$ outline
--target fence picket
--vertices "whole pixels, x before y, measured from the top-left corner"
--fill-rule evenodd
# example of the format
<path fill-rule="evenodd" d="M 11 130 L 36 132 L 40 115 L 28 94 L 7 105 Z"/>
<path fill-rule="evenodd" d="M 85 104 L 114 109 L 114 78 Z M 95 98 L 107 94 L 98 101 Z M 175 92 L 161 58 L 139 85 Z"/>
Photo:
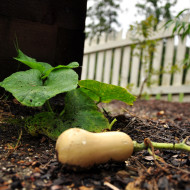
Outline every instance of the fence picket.
<path fill-rule="evenodd" d="M 173 60 L 174 44 L 174 39 L 172 38 L 168 38 L 166 42 L 166 46 L 165 57 L 162 72 L 163 70 L 162 85 L 164 86 L 168 86 L 170 85 L 171 75 L 170 71 L 171 71 L 172 64 Z"/>
<path fill-rule="evenodd" d="M 153 64 L 152 63 L 153 74 L 151 78 L 152 82 L 152 87 L 155 87 L 159 85 L 159 75 L 161 63 L 162 58 L 163 46 L 163 40 L 159 40 L 157 43 L 156 50 L 154 53 Z"/>
<path fill-rule="evenodd" d="M 185 83 L 186 85 L 190 85 L 190 70 L 189 68 L 186 75 L 186 79 Z"/>
<path fill-rule="evenodd" d="M 184 58 L 185 58 L 186 47 L 185 43 L 186 45 L 186 40 L 185 38 L 183 42 L 182 39 L 178 37 L 178 41 L 177 52 L 175 64 L 178 68 L 179 70 L 180 68 L 180 72 L 178 71 L 174 73 L 173 81 L 173 85 L 175 86 L 179 86 L 183 84 L 182 83 L 183 72 L 181 72 L 183 69 L 183 65 L 182 63 Z"/>
<path fill-rule="evenodd" d="M 94 79 L 95 71 L 95 65 L 96 57 L 96 53 L 93 53 L 91 55 L 90 53 L 89 66 L 88 70 L 89 68 L 88 73 L 88 79 L 92 79 L 93 80 Z"/>
<path fill-rule="evenodd" d="M 106 34 L 104 33 L 100 36 L 99 43 L 100 44 L 105 44 L 106 42 Z"/>
<path fill-rule="evenodd" d="M 96 76 L 95 80 L 102 82 L 102 78 L 103 66 L 104 56 L 104 52 L 99 52 L 98 55 L 97 61 Z"/>
<path fill-rule="evenodd" d="M 110 83 L 110 76 L 111 70 L 112 56 L 112 50 L 107 50 L 106 53 L 105 58 L 105 62 L 104 73 L 103 82 L 108 83 Z"/>
<path fill-rule="evenodd" d="M 83 59 L 83 63 L 82 70 L 81 79 L 83 80 L 87 78 L 87 74 L 88 64 L 88 55 L 84 55 Z"/>
<path fill-rule="evenodd" d="M 131 72 L 130 83 L 134 85 L 135 88 L 137 86 L 138 76 L 139 66 L 140 60 L 139 56 L 140 54 L 140 50 L 136 48 L 135 47 L 133 54 L 132 65 Z"/>
<path fill-rule="evenodd" d="M 144 51 L 142 53 L 141 64 L 140 66 L 139 64 L 140 78 L 138 79 L 140 83 L 139 82 L 139 87 L 141 87 L 141 86 L 145 81 L 146 80 L 148 79 L 149 71 L 150 64 L 150 60 L 148 59 L 149 60 L 145 60 L 148 58 L 146 58 L 148 55 L 147 56 L 148 52 L 148 48 L 149 47 L 145 48 L 142 50 L 140 51 Z M 146 82 L 145 85 L 144 87 L 146 87 Z M 141 69 L 140 67 L 141 66 Z"/>
<path fill-rule="evenodd" d="M 113 62 L 112 77 L 111 83 L 115 85 L 118 85 L 119 83 L 119 76 L 120 66 L 121 52 L 121 48 L 117 48 L 116 50 L 115 48 Z"/>
<path fill-rule="evenodd" d="M 122 67 L 121 70 L 121 81 L 120 85 L 125 88 L 126 88 L 126 87 L 128 83 L 129 65 L 130 67 L 130 53 L 131 49 L 130 46 L 128 46 L 124 48 L 123 53 Z"/>
<path fill-rule="evenodd" d="M 190 87 L 190 67 L 189 68 L 187 71 L 186 76 L 185 85 L 189 85 Z M 189 60 L 187 64 L 188 65 L 190 66 L 190 37 L 189 36 L 189 40 L 188 38 L 189 42 L 188 40 L 186 44 L 187 46 L 187 53 L 189 56 Z"/>

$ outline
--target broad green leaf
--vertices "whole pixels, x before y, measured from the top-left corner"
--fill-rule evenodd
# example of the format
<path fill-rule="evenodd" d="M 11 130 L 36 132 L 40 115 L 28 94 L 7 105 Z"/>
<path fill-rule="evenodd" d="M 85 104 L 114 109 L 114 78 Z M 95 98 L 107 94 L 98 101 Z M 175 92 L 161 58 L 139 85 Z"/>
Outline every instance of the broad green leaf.
<path fill-rule="evenodd" d="M 59 118 L 56 114 L 49 112 L 41 112 L 43 113 L 39 113 L 34 116 L 32 116 L 28 117 L 25 121 L 25 127 L 26 129 L 31 135 L 36 136 L 39 134 L 42 134 L 47 136 L 53 140 L 56 140 L 61 133 L 65 130 L 66 130 L 60 117 Z"/>
<path fill-rule="evenodd" d="M 19 49 L 17 49 L 18 54 L 17 57 L 13 58 L 25 64 L 30 67 L 30 68 L 39 70 L 41 73 L 45 70 L 44 66 L 40 64 L 34 59 L 26 55 Z"/>
<path fill-rule="evenodd" d="M 5 79 L 4 80 L 0 85 L 2 87 L 13 94 L 13 95 L 18 101 L 27 106 L 41 106 L 49 99 L 60 93 L 66 92 L 74 89 L 77 87 L 78 79 L 78 75 L 71 69 L 62 69 L 56 70 L 50 73 L 50 74 L 46 81 L 43 83 L 40 77 L 41 77 L 41 72 L 38 70 L 34 69 L 30 69 L 30 70 L 18 72 L 13 74 Z"/>
<path fill-rule="evenodd" d="M 36 62 L 39 64 L 43 66 L 44 68 L 43 73 L 42 71 L 43 74 L 52 68 L 53 68 L 51 65 L 45 62 Z"/>
<path fill-rule="evenodd" d="M 87 94 L 90 98 L 96 102 L 99 102 L 100 101 L 100 97 L 95 94 L 90 90 L 84 88 L 80 88 L 80 90 Z"/>
<path fill-rule="evenodd" d="M 96 95 L 100 97 L 101 102 L 103 102 L 107 103 L 113 100 L 117 100 L 122 101 L 130 105 L 132 105 L 135 100 L 136 100 L 135 96 L 131 95 L 127 90 L 119 86 L 117 86 L 100 82 L 92 80 L 82 80 L 80 81 L 79 82 L 79 86 L 83 88 L 87 89 L 91 91 Z M 88 94 L 87 90 L 85 93 Z"/>
<path fill-rule="evenodd" d="M 109 124 L 108 120 L 104 117 L 103 113 L 101 113 L 98 109 L 98 108 L 92 99 L 90 98 L 83 92 L 79 89 L 75 89 L 75 90 L 70 91 L 66 94 L 65 99 L 65 113 L 63 118 L 65 122 L 64 121 L 64 125 L 66 128 L 77 127 L 82 128 L 89 131 L 99 132 L 106 128 L 108 128 Z"/>
<path fill-rule="evenodd" d="M 80 65 L 76 62 L 73 62 L 67 65 L 59 65 L 55 67 L 50 68 L 50 69 L 45 72 L 44 71 L 44 76 L 41 78 L 43 79 L 47 78 L 52 71 L 54 70 L 66 68 L 67 69 L 71 69 L 76 68 Z"/>
<path fill-rule="evenodd" d="M 65 66 L 66 65 L 60 65 L 65 67 L 67 68 L 70 68 L 71 69 L 79 67 L 79 63 L 77 62 L 73 62 L 69 63 L 69 64 Z"/>

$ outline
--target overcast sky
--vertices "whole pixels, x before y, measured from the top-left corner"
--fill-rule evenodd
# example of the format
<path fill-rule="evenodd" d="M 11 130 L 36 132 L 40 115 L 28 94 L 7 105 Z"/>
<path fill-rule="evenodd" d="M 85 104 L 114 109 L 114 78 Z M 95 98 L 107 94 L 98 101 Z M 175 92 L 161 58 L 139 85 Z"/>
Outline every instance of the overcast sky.
<path fill-rule="evenodd" d="M 138 20 L 138 21 L 142 19 L 142 16 L 136 15 L 137 13 L 137 8 L 136 10 L 135 5 L 136 3 L 142 1 L 140 0 L 122 0 L 121 6 L 123 10 L 127 10 L 128 11 L 123 11 L 123 13 L 120 13 L 119 20 L 121 24 L 123 29 L 125 30 L 130 27 L 129 26 L 129 25 L 134 23 L 134 22 Z M 178 0 L 177 4 L 171 10 L 177 13 L 182 10 L 186 8 L 190 8 L 190 0 Z"/>
<path fill-rule="evenodd" d="M 118 28 L 118 30 L 121 30 L 122 27 L 125 32 L 126 32 L 129 27 L 129 25 L 134 23 L 136 21 L 142 20 L 143 18 L 142 16 L 138 15 L 137 14 L 137 10 L 135 6 L 136 3 L 139 2 L 145 2 L 141 0 L 121 0 L 121 7 L 123 11 L 119 15 L 119 21 L 121 25 L 121 28 Z M 186 8 L 190 8 L 190 0 L 178 0 L 177 4 L 171 9 L 176 13 L 177 13 L 182 10 Z M 89 0 L 88 2 L 88 6 L 93 4 L 92 1 Z M 173 0 L 172 1 L 173 3 Z"/>

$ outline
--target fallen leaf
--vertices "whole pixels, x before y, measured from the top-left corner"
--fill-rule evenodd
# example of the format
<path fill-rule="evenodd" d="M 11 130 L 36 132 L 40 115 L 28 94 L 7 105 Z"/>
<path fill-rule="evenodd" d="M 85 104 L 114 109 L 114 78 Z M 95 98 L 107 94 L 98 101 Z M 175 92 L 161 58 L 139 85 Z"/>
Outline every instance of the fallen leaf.
<path fill-rule="evenodd" d="M 136 187 L 135 181 L 133 182 L 128 183 L 128 184 L 125 189 L 126 190 L 141 190 L 137 185 Z"/>
<path fill-rule="evenodd" d="M 130 175 L 127 171 L 123 170 L 121 170 L 117 172 L 116 175 L 117 176 L 121 177 L 119 178 L 129 177 Z"/>
<path fill-rule="evenodd" d="M 94 190 L 94 187 L 91 187 L 81 186 L 80 185 L 79 190 Z"/>
<path fill-rule="evenodd" d="M 145 156 L 144 159 L 149 161 L 153 161 L 154 160 L 153 156 Z"/>

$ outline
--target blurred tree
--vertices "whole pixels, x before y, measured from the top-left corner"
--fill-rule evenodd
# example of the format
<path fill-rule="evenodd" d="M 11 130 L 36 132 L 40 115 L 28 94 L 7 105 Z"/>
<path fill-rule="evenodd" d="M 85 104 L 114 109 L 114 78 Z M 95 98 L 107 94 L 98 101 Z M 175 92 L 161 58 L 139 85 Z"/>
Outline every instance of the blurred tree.
<path fill-rule="evenodd" d="M 118 21 L 118 13 L 120 9 L 120 1 L 122 0 L 88 0 L 88 3 L 93 6 L 89 6 L 87 10 L 86 33 L 86 37 L 90 38 L 91 39 L 96 36 L 98 41 L 103 32 L 104 33 L 108 34 L 112 32 L 116 31 L 115 28 L 120 25 Z"/>
<path fill-rule="evenodd" d="M 145 16 L 147 18 L 152 15 L 156 18 L 154 25 L 154 30 L 156 30 L 157 26 L 157 25 L 162 19 L 166 19 L 168 20 L 172 18 L 171 7 L 175 5 L 177 2 L 177 0 L 143 0 L 142 2 L 142 0 L 136 4 L 136 6 L 138 9 L 138 13 Z"/>

